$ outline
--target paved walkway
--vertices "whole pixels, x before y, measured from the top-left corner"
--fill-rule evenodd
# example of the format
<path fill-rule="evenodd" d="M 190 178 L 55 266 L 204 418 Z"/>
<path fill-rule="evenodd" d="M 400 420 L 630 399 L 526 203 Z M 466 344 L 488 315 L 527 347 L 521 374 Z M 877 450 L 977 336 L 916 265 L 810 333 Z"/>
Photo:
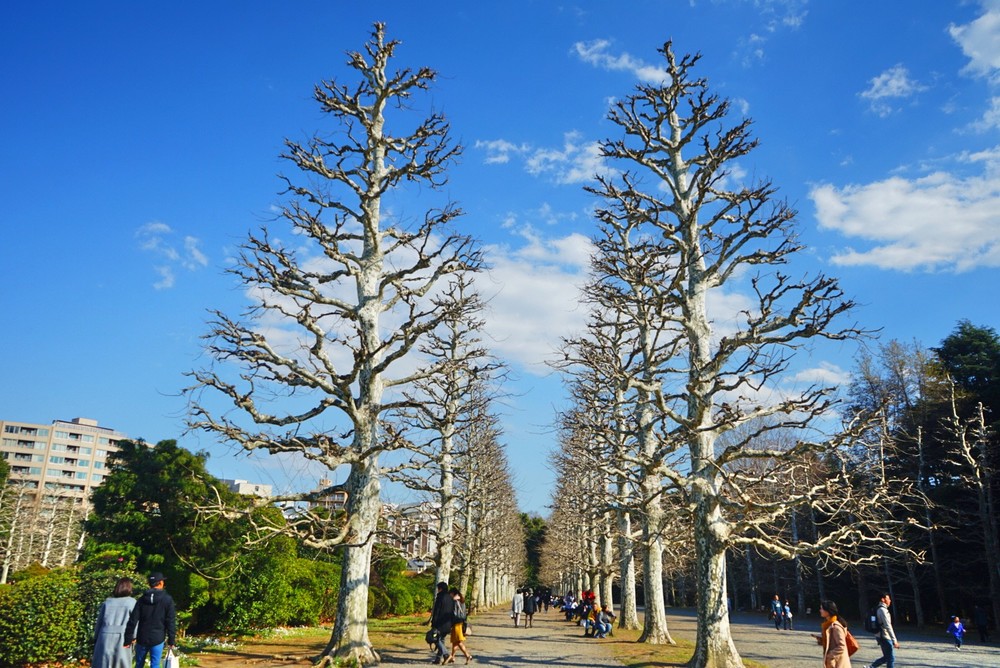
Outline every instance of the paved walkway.
<path fill-rule="evenodd" d="M 473 626 L 467 645 L 474 658 L 472 665 L 517 668 L 528 666 L 563 666 L 569 668 L 623 665 L 612 658 L 609 644 L 616 640 L 594 640 L 582 637 L 582 628 L 566 621 L 556 610 L 536 614 L 533 628 L 514 628 L 505 610 L 500 609 L 476 615 L 470 622 Z M 821 665 L 819 648 L 811 634 L 818 633 L 819 619 L 796 619 L 798 630 L 777 631 L 763 614 L 736 613 L 731 620 L 734 640 L 742 657 L 754 660 L 770 668 L 807 668 Z M 904 628 L 899 634 L 901 646 L 897 653 L 897 667 L 902 668 L 1000 668 L 1000 642 L 985 646 L 979 645 L 974 632 L 966 635 L 967 642 L 962 651 L 956 651 L 942 628 L 940 634 L 929 633 L 919 634 Z M 389 668 L 430 664 L 433 655 L 424 645 L 420 648 L 382 650 L 382 665 Z M 668 624 L 673 638 L 694 641 L 696 618 L 692 610 L 669 609 Z M 852 632 L 856 631 L 862 649 L 852 658 L 853 668 L 858 668 L 880 657 L 881 653 L 872 635 L 852 626 Z M 458 655 L 454 666 L 464 665 L 464 657 Z"/>
<path fill-rule="evenodd" d="M 797 630 L 778 632 L 764 614 L 736 613 L 731 619 L 734 640 L 742 657 L 757 661 L 771 668 L 798 668 L 821 665 L 820 649 L 811 635 L 819 633 L 819 617 L 795 619 Z M 978 644 L 978 636 L 974 631 L 966 634 L 966 644 L 962 651 L 957 651 L 942 627 L 939 633 L 921 633 L 905 628 L 896 630 L 901 645 L 896 654 L 896 665 L 900 668 L 1000 668 L 1000 643 L 994 642 L 985 646 Z M 865 632 L 861 624 L 851 624 L 850 628 L 859 641 L 860 649 L 852 658 L 853 668 L 860 668 L 881 657 L 881 652 L 872 634 Z M 669 610 L 668 617 L 671 633 L 683 638 L 694 639 L 695 617 L 693 611 L 681 610 Z"/>
<path fill-rule="evenodd" d="M 473 656 L 472 666 L 494 666 L 500 668 L 520 668 L 526 666 L 564 666 L 568 668 L 618 666 L 623 665 L 611 658 L 610 650 L 602 646 L 603 641 L 583 637 L 583 628 L 568 622 L 555 608 L 535 614 L 533 628 L 514 627 L 505 609 L 498 609 L 475 615 L 470 619 L 471 633 L 465 644 Z M 419 652 L 395 652 L 391 650 L 381 652 L 382 666 L 392 668 L 399 666 L 429 665 L 434 656 L 425 644 Z M 464 666 L 465 658 L 460 653 L 455 659 L 455 666 Z"/>

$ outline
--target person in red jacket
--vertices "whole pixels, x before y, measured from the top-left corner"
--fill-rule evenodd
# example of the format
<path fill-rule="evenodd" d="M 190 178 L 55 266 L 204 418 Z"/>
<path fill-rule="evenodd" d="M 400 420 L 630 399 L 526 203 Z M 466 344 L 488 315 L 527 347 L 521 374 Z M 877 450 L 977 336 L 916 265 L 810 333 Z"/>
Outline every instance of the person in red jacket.
<path fill-rule="evenodd" d="M 175 647 L 176 635 L 176 608 L 172 598 L 165 590 L 163 573 L 155 572 L 148 577 L 150 588 L 145 591 L 137 602 L 130 615 L 125 634 L 125 646 L 130 646 L 135 643 L 136 668 L 143 668 L 147 653 L 150 658 L 150 668 L 159 668 L 165 642 L 171 650 Z"/>

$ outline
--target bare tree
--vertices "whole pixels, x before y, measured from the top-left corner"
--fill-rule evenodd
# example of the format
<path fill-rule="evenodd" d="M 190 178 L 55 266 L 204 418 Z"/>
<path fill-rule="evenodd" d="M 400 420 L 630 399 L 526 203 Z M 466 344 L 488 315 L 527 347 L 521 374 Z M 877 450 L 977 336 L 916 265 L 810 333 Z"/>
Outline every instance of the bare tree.
<path fill-rule="evenodd" d="M 994 492 L 996 472 L 990 462 L 989 451 L 992 434 L 987 422 L 983 403 L 978 403 L 971 418 L 963 420 L 960 416 L 953 386 L 951 397 L 951 414 L 947 421 L 948 430 L 953 441 L 950 460 L 962 485 L 973 492 L 975 500 L 975 510 L 979 525 L 978 541 L 983 551 L 988 573 L 989 596 L 992 602 L 994 619 L 1000 619 L 1000 529 L 997 518 L 998 510 Z"/>
<path fill-rule="evenodd" d="M 491 386 L 498 381 L 503 367 L 482 344 L 481 332 L 485 323 L 481 316 L 484 305 L 468 276 L 458 275 L 435 302 L 440 310 L 448 315 L 436 331 L 430 332 L 421 348 L 423 357 L 439 369 L 438 373 L 415 381 L 412 389 L 404 392 L 409 404 L 399 412 L 398 421 L 414 433 L 407 439 L 414 453 L 410 461 L 390 473 L 391 478 L 434 498 L 439 509 L 436 533 L 436 582 L 449 582 L 453 569 L 454 533 L 457 517 L 455 491 L 457 437 L 461 431 L 469 428 L 494 398 L 495 391 Z"/>
<path fill-rule="evenodd" d="M 226 372 L 228 365 L 194 372 L 195 384 L 190 391 L 192 428 L 206 430 L 249 451 L 291 453 L 333 470 L 345 465 L 349 471 L 345 482 L 321 493 L 347 492 L 345 523 L 331 530 L 329 523 L 309 526 L 306 514 L 288 525 L 312 545 L 342 545 L 343 561 L 336 620 L 323 660 L 343 657 L 365 665 L 379 661 L 368 635 L 367 604 L 371 552 L 380 514 L 381 452 L 398 445 L 383 416 L 410 404 L 401 391 L 414 382 L 439 372 L 436 364 L 421 366 L 412 360 L 421 341 L 452 314 L 439 311 L 431 299 L 445 278 L 457 272 L 479 270 L 481 256 L 470 238 L 450 232 L 448 225 L 460 212 L 450 204 L 426 212 L 416 224 L 389 218 L 387 205 L 409 184 L 436 189 L 446 182 L 445 170 L 460 150 L 449 138 L 449 124 L 435 112 L 406 131 L 403 113 L 387 117 L 391 106 L 406 111 L 414 93 L 428 89 L 436 75 L 429 68 L 390 70 L 389 65 L 399 42 L 386 40 L 384 26 L 378 22 L 363 52 L 349 53 L 348 63 L 358 83 L 323 82 L 315 88 L 314 98 L 337 125 L 337 132 L 317 134 L 304 143 L 286 139 L 286 158 L 299 172 L 298 178 L 284 177 L 287 199 L 280 214 L 296 234 L 294 248 L 282 244 L 266 231 L 250 235 L 232 271 L 256 303 L 239 320 L 215 311 L 207 348 L 212 357 L 240 368 L 238 376 Z M 208 400 L 220 396 L 231 405 L 229 411 L 214 407 Z"/>
<path fill-rule="evenodd" d="M 623 137 L 602 142 L 602 154 L 621 170 L 618 176 L 600 176 L 591 191 L 607 202 L 597 213 L 601 227 L 594 270 L 603 289 L 603 304 L 633 316 L 640 362 L 627 380 L 635 390 L 637 435 L 647 471 L 640 484 L 642 500 L 657 498 L 671 487 L 690 509 L 694 532 L 698 630 L 692 667 L 735 668 L 742 665 L 730 633 L 726 597 L 726 551 L 733 546 L 755 547 L 787 560 L 809 549 L 833 558 L 847 555 L 836 546 L 877 536 L 868 524 L 831 523 L 817 545 L 770 537 L 761 530 L 795 508 L 816 505 L 827 518 L 843 517 L 845 507 L 865 506 L 872 498 L 852 491 L 846 449 L 854 437 L 853 429 L 807 440 L 805 430 L 833 411 L 832 388 L 818 386 L 775 392 L 797 349 L 816 339 L 848 339 L 861 333 L 856 327 L 836 324 L 853 307 L 832 277 L 796 279 L 778 270 L 802 248 L 793 235 L 794 211 L 775 199 L 775 188 L 767 181 L 747 185 L 733 184 L 731 165 L 754 150 L 749 119 L 723 127 L 730 105 L 709 92 L 706 80 L 692 76 L 700 56 L 676 57 L 669 42 L 661 50 L 666 66 L 663 84 L 638 86 L 634 94 L 616 103 L 609 115 Z M 752 490 L 763 481 L 731 463 L 748 458 L 764 460 L 769 475 L 799 491 L 789 497 L 770 501 Z M 753 447 L 771 431 L 792 428 L 804 436 L 790 448 Z M 742 292 L 746 300 L 736 313 L 718 312 L 711 297 L 725 289 Z M 804 484 L 821 451 L 830 475 L 819 485 Z M 744 424 L 761 425 L 723 445 L 718 438 Z M 666 516 L 646 520 L 651 530 L 664 524 Z M 661 504 L 645 504 L 646 513 L 663 513 Z M 737 521 L 746 506 L 755 513 Z"/>
<path fill-rule="evenodd" d="M 461 591 L 470 591 L 470 611 L 487 610 L 509 597 L 525 569 L 524 534 L 518 511 L 515 491 L 506 455 L 500 442 L 496 416 L 489 411 L 489 402 L 473 401 L 475 419 L 460 433 L 456 459 L 456 495 L 460 530 L 456 538 Z"/>

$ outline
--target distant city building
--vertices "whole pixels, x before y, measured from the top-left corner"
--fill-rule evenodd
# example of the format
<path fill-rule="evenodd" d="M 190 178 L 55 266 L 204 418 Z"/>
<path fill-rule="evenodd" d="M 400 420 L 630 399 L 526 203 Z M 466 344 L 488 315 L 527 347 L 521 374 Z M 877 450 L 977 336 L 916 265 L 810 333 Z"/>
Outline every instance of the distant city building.
<path fill-rule="evenodd" d="M 112 429 L 100 426 L 96 420 L 85 418 L 75 418 L 69 421 L 58 420 L 49 425 L 0 420 L 0 455 L 10 466 L 10 481 L 32 491 L 35 500 L 49 502 L 71 498 L 82 504 L 86 503 L 93 488 L 101 484 L 108 473 L 107 457 L 118 450 L 118 441 L 127 440 L 126 435 Z"/>
<path fill-rule="evenodd" d="M 431 559 L 437 552 L 437 535 L 436 531 L 439 513 L 439 504 L 427 502 L 406 504 L 382 503 L 382 525 L 377 541 L 382 544 L 395 548 L 408 562 L 408 567 L 413 570 L 421 571 L 433 565 Z M 349 494 L 342 490 L 336 490 L 308 503 L 311 510 L 321 508 L 334 512 L 345 511 Z M 330 487 L 333 483 L 328 479 L 321 479 L 313 493 L 318 493 Z"/>
<path fill-rule="evenodd" d="M 263 498 L 268 498 L 272 496 L 272 486 L 249 482 L 245 480 L 231 479 L 220 479 L 221 482 L 227 485 L 230 491 L 240 494 L 250 496 L 255 496 Z"/>
<path fill-rule="evenodd" d="M 309 502 L 308 506 L 310 510 L 320 508 L 334 512 L 343 511 L 346 507 L 348 494 L 344 491 L 338 490 L 330 494 L 320 496 L 317 500 Z M 317 487 L 312 493 L 319 493 L 331 486 L 332 482 L 328 479 L 320 479 Z"/>
<path fill-rule="evenodd" d="M 437 553 L 437 526 L 439 519 L 439 505 L 435 503 L 421 502 L 406 504 L 384 504 L 382 513 L 386 528 L 386 535 L 378 541 L 397 549 L 408 562 L 413 570 L 422 571 Z"/>
<path fill-rule="evenodd" d="M 0 583 L 5 583 L 10 573 L 34 563 L 50 568 L 66 566 L 74 562 L 83 542 L 82 522 L 89 511 L 91 490 L 100 485 L 108 474 L 108 457 L 119 450 L 119 442 L 128 439 L 125 435 L 86 417 L 67 421 L 58 420 L 50 424 L 37 424 L 0 419 L 0 455 L 10 467 L 8 485 L 0 491 L 0 498 L 4 499 L 2 518 L 6 527 L 6 535 L 0 550 Z"/>

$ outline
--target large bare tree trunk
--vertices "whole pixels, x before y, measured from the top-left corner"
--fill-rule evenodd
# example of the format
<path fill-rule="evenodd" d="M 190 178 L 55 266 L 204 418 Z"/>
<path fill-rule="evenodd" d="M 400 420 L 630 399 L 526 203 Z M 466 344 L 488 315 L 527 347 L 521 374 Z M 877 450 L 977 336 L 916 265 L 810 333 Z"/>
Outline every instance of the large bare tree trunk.
<path fill-rule="evenodd" d="M 649 473 L 640 485 L 644 499 L 649 499 L 643 518 L 643 540 L 645 548 L 643 580 L 644 590 L 644 608 L 643 631 L 638 641 L 653 644 L 675 644 L 669 633 L 665 610 L 665 604 L 663 584 L 663 547 L 661 531 L 665 515 L 658 495 L 662 485 L 657 474 Z"/>
<path fill-rule="evenodd" d="M 372 549 L 381 506 L 377 455 L 352 465 L 346 484 L 348 492 L 348 515 L 350 526 L 346 544 L 343 548 L 343 559 L 335 622 L 330 640 L 322 653 L 323 663 L 333 663 L 333 657 L 356 661 L 360 666 L 379 662 L 380 658 L 373 647 L 368 634 L 367 609 Z"/>
<path fill-rule="evenodd" d="M 714 471 L 707 471 L 703 469 L 694 471 L 701 479 L 701 484 L 695 485 L 695 514 L 694 518 L 696 587 L 698 622 L 695 651 L 689 665 L 701 668 L 742 668 L 743 664 L 732 640 L 726 598 L 726 546 L 728 526 L 723 520 L 719 504 L 719 498 Z"/>
<path fill-rule="evenodd" d="M 621 601 L 618 619 L 618 627 L 628 629 L 638 629 L 640 625 L 637 612 L 636 597 L 636 576 L 634 546 L 632 538 L 631 515 L 627 510 L 620 510 L 618 514 L 619 529 L 618 534 Z"/>

